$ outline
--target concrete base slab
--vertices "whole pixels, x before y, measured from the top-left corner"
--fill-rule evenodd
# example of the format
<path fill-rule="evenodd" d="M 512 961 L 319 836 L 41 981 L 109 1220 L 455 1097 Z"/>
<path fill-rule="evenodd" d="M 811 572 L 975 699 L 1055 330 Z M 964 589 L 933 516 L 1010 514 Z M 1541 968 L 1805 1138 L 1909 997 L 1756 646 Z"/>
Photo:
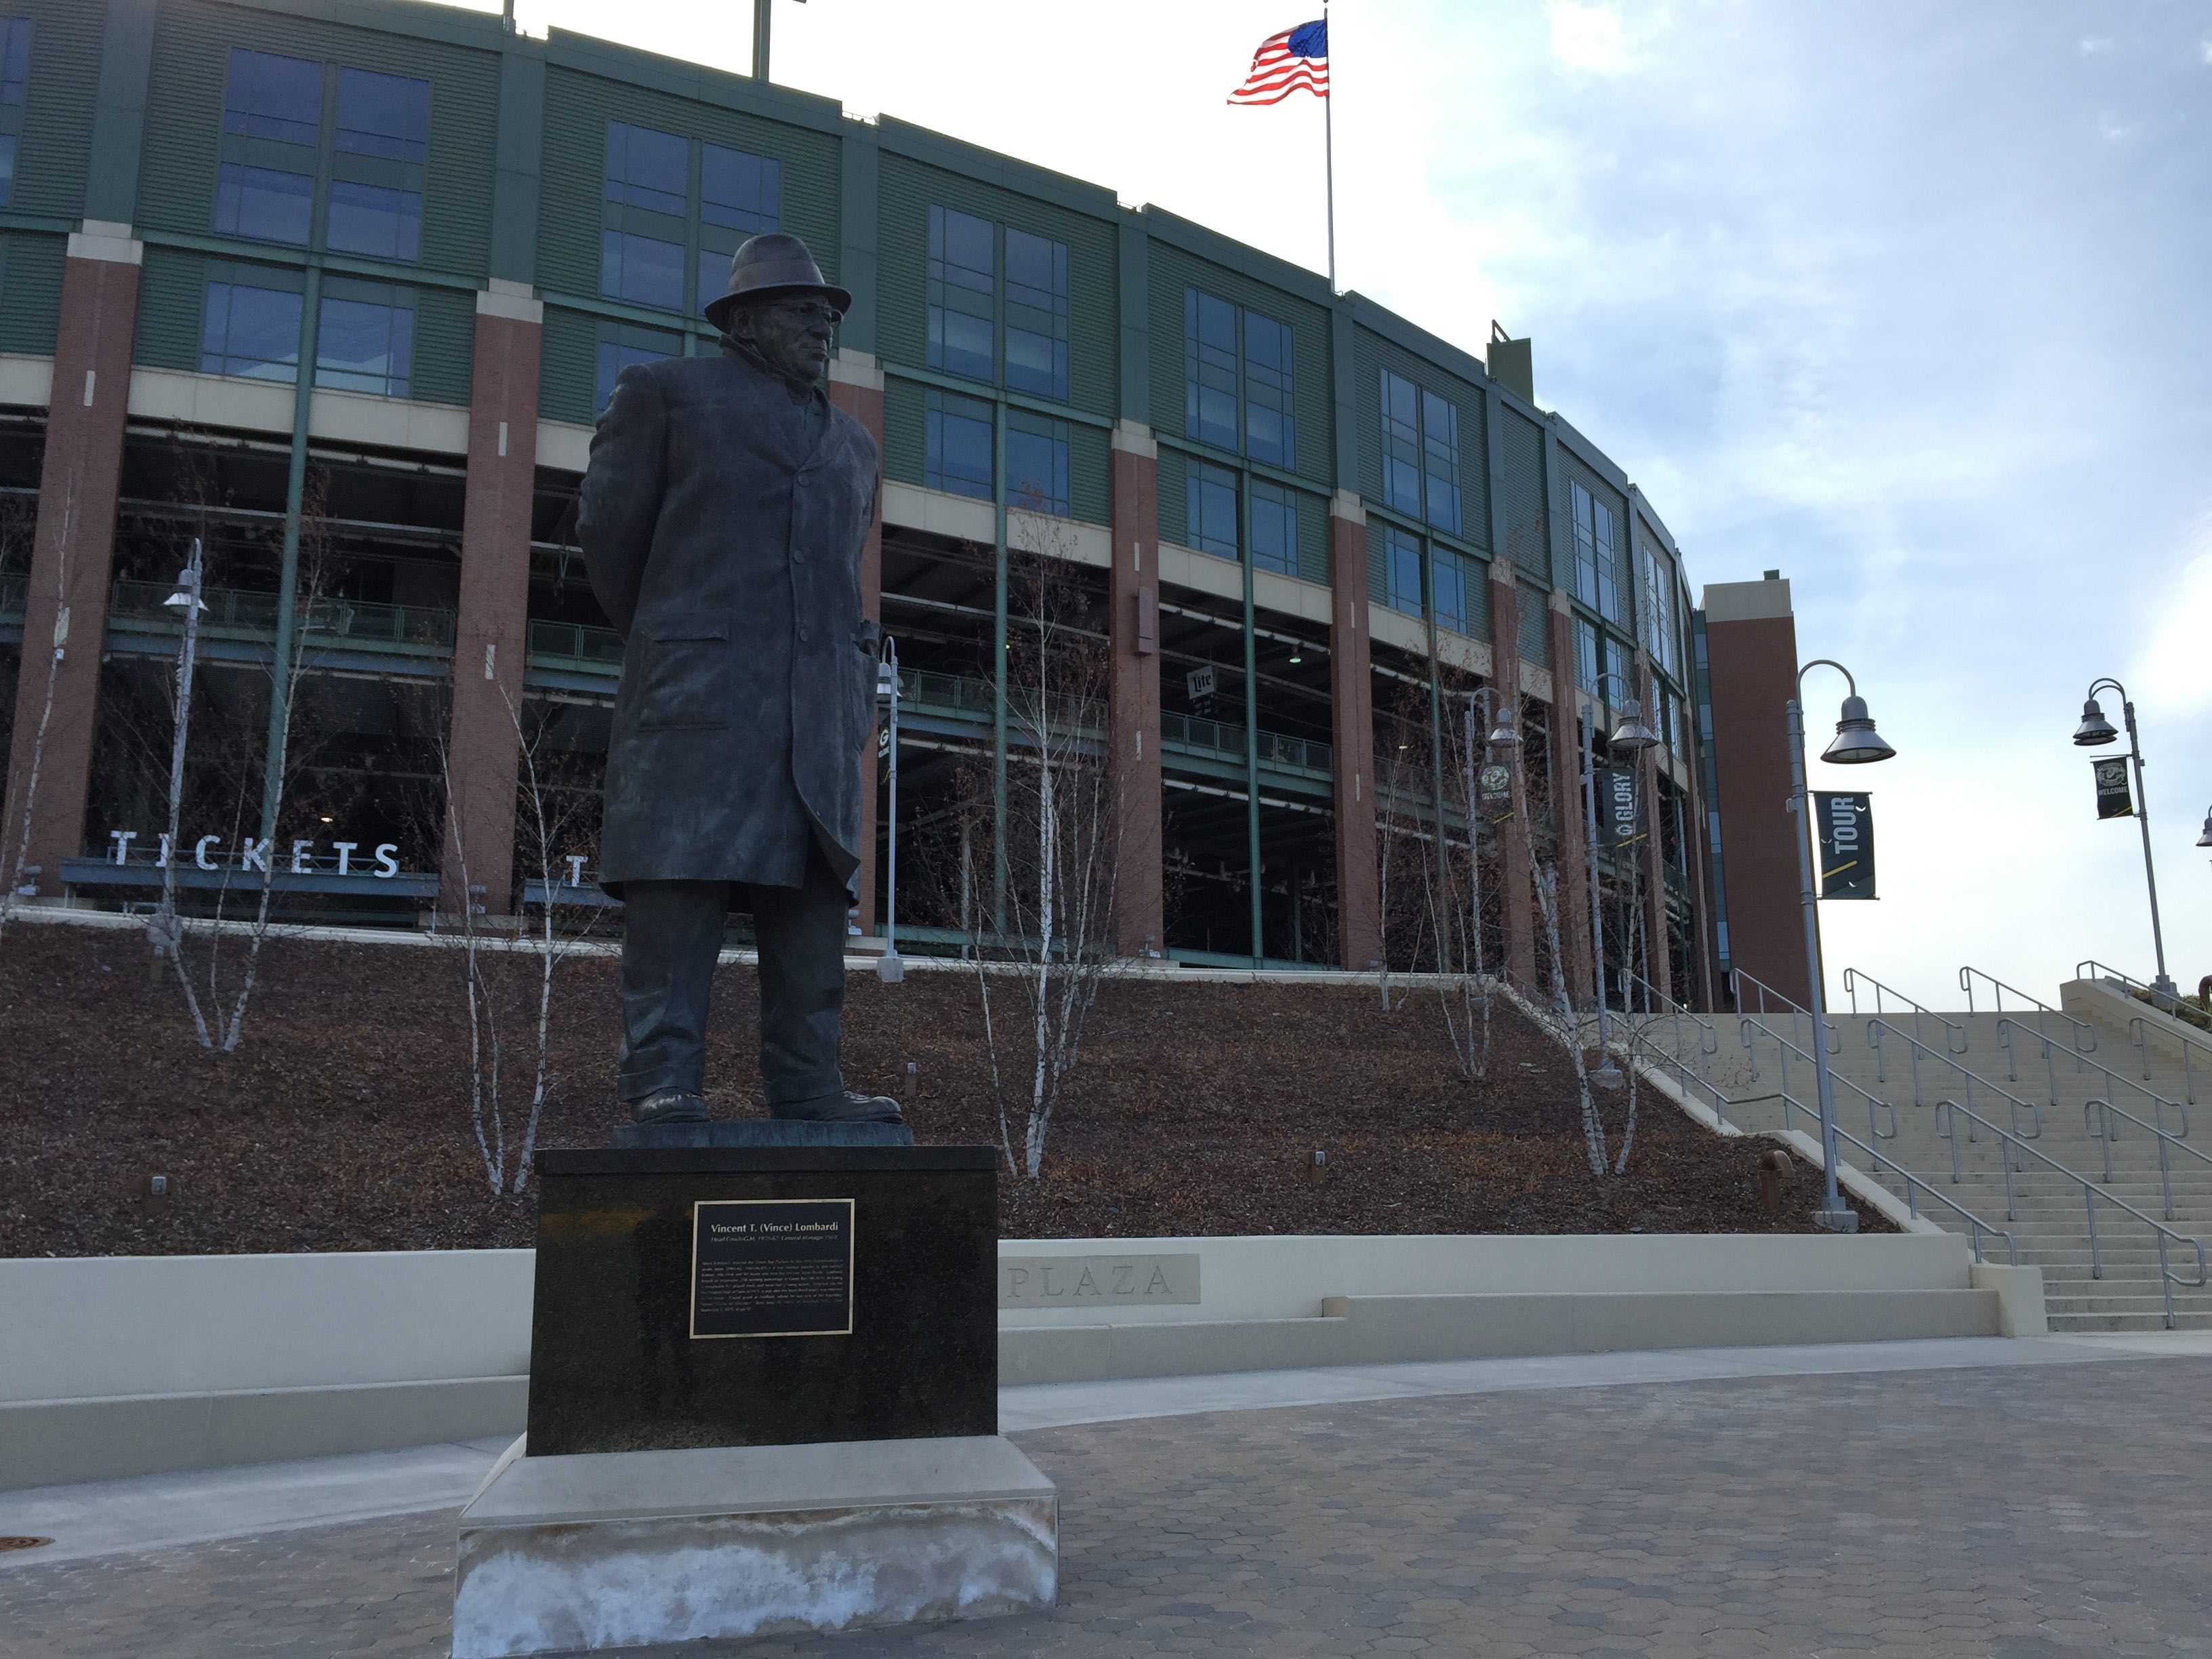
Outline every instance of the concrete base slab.
<path fill-rule="evenodd" d="M 493 1659 L 988 1616 L 1050 1607 L 1057 1594 L 1057 1490 L 1010 1441 L 991 1437 L 531 1457 L 518 1439 L 459 1517 L 452 1659 Z"/>

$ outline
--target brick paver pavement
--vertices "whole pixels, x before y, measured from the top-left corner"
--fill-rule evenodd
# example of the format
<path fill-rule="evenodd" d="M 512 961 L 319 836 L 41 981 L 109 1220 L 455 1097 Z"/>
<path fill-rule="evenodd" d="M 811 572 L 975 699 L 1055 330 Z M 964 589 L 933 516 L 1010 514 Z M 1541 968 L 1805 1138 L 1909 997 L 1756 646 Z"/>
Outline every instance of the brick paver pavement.
<path fill-rule="evenodd" d="M 2060 1659 L 2060 1656 L 2212 1654 L 2212 1362 L 2167 1360 L 2006 1370 L 1970 1370 L 1595 1388 L 1151 1419 L 1039 1431 L 1019 1439 L 1063 1490 L 1062 1604 L 1054 1614 L 922 1630 L 684 1647 L 684 1659 L 921 1659 L 929 1656 L 1419 1654 L 1655 1659 L 1879 1653 L 1913 1659 Z M 444 1513 L 0 1572 L 0 1652 L 13 1659 L 226 1659 L 385 1655 L 429 1659 L 447 1651 L 453 1513 Z"/>

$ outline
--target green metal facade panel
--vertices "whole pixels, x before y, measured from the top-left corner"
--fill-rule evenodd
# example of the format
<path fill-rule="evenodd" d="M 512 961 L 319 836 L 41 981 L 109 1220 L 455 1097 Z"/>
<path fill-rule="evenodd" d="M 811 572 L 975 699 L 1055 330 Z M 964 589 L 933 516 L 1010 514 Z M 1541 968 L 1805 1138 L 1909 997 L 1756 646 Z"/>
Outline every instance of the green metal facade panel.
<path fill-rule="evenodd" d="M 29 72 L 21 118 L 12 194 L 7 204 L 12 210 L 73 217 L 82 215 L 106 9 L 99 0 L 9 0 L 0 16 L 28 18 L 32 23 Z"/>
<path fill-rule="evenodd" d="M 887 151 L 880 155 L 877 336 L 880 354 L 886 362 L 926 369 L 929 208 L 939 205 L 1061 243 L 1068 248 L 1070 406 L 1110 418 L 1117 410 L 1118 280 L 1119 239 L 1115 224 Z"/>
<path fill-rule="evenodd" d="M 63 237 L 17 231 L 0 234 L 0 350 L 51 356 L 55 347 L 66 241 Z"/>
<path fill-rule="evenodd" d="M 1358 489 L 1369 501 L 1382 501 L 1381 432 L 1381 370 L 1387 368 L 1454 404 L 1457 412 L 1462 530 L 1457 539 L 1474 547 L 1488 547 L 1488 447 L 1484 427 L 1486 397 L 1484 389 L 1437 367 L 1365 328 L 1354 328 L 1355 387 L 1359 461 Z"/>
<path fill-rule="evenodd" d="M 597 321 L 588 314 L 549 306 L 545 311 L 541 339 L 540 409 L 545 418 L 573 423 L 589 423 L 596 419 Z"/>
<path fill-rule="evenodd" d="M 197 371 L 199 368 L 201 332 L 207 260 L 199 254 L 150 246 L 146 251 L 141 275 L 133 362 L 151 368 Z"/>
<path fill-rule="evenodd" d="M 1548 670 L 1552 665 L 1549 592 L 1546 590 L 1523 582 L 1518 590 L 1517 605 L 1520 653 L 1523 659 L 1538 667 Z"/>
<path fill-rule="evenodd" d="M 926 441 L 923 388 L 915 383 L 892 378 L 886 382 L 885 394 L 884 471 L 887 480 L 917 485 L 923 483 L 926 459 Z"/>
<path fill-rule="evenodd" d="M 423 39 L 198 0 L 164 0 L 156 24 L 155 70 L 149 90 L 147 137 L 136 223 L 143 229 L 211 234 L 229 52 L 235 46 L 380 72 L 405 73 L 430 82 L 429 132 L 425 167 L 420 266 L 425 270 L 481 277 L 489 269 L 501 70 L 499 54 Z"/>
<path fill-rule="evenodd" d="M 1297 553 L 1298 575 L 1304 580 L 1323 586 L 1331 585 L 1329 504 L 1326 498 L 1301 493 L 1295 497 L 1297 522 Z"/>
<path fill-rule="evenodd" d="M 1158 454 L 1158 491 L 1160 540 L 1186 546 L 1189 538 L 1188 498 L 1188 460 L 1182 453 L 1163 447 Z"/>
<path fill-rule="evenodd" d="M 464 405 L 470 402 L 472 372 L 474 303 L 470 293 L 441 289 L 416 289 L 412 295 L 416 314 L 410 385 L 411 396 L 416 399 Z"/>
<path fill-rule="evenodd" d="M 1502 550 L 1524 572 L 1549 587 L 1553 576 L 1543 461 L 1543 433 L 1538 424 L 1509 408 L 1502 408 L 1504 474 L 1501 490 L 1501 521 L 1506 545 Z"/>
<path fill-rule="evenodd" d="M 1388 580 L 1382 526 L 1371 520 L 1365 524 L 1365 540 L 1369 599 L 1372 605 L 1386 606 L 1388 603 Z"/>
<path fill-rule="evenodd" d="M 1151 401 L 1154 429 L 1186 436 L 1186 292 L 1194 287 L 1283 322 L 1291 329 L 1293 341 L 1293 410 L 1297 424 L 1297 474 L 1325 489 L 1332 488 L 1334 432 L 1328 314 L 1322 307 L 1185 252 L 1155 237 L 1150 240 Z"/>
<path fill-rule="evenodd" d="M 546 74 L 538 281 L 546 295 L 590 298 L 600 294 L 599 235 L 603 216 L 607 123 L 617 119 L 776 160 L 781 168 L 779 226 L 805 239 L 828 277 L 836 280 L 840 253 L 840 143 L 832 135 L 553 64 Z"/>
<path fill-rule="evenodd" d="M 1111 521 L 1110 436 L 1105 428 L 1070 424 L 1070 516 L 1085 523 L 1109 525 Z"/>

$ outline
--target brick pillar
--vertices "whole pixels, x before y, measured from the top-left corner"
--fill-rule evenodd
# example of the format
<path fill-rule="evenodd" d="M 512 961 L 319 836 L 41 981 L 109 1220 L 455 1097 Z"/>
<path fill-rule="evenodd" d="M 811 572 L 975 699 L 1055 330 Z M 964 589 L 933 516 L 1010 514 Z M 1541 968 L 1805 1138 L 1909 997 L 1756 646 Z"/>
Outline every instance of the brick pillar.
<path fill-rule="evenodd" d="M 832 404 L 860 422 L 876 442 L 880 457 L 884 441 L 884 380 L 874 356 L 841 347 L 832 362 L 829 395 Z M 870 741 L 860 759 L 861 775 L 861 836 L 857 886 L 859 924 L 866 933 L 877 932 L 877 818 L 881 764 L 874 741 Z M 879 487 L 873 516 L 863 547 L 860 577 L 862 612 L 866 620 L 881 623 L 883 514 Z"/>
<path fill-rule="evenodd" d="M 1576 717 L 1581 704 L 1577 678 L 1572 613 L 1565 593 L 1554 591 L 1548 610 L 1553 647 L 1553 708 L 1551 746 L 1556 866 L 1559 878 L 1559 921 L 1564 969 L 1571 995 L 1579 1000 L 1594 997 L 1585 807 L 1582 792 L 1580 737 Z"/>
<path fill-rule="evenodd" d="M 1647 980 L 1658 991 L 1672 998 L 1675 994 L 1672 978 L 1671 947 L 1666 902 L 1662 813 L 1658 757 L 1662 751 L 1655 747 L 1640 756 L 1638 788 L 1643 800 L 1645 833 L 1643 843 L 1644 898 L 1648 963 Z M 1657 690 L 1646 653 L 1638 652 L 1636 677 L 1642 688 L 1642 704 L 1648 721 L 1656 730 L 1658 719 Z"/>
<path fill-rule="evenodd" d="M 39 890 L 50 896 L 62 892 L 62 860 L 81 852 L 92 761 L 143 248 L 126 225 L 90 220 L 68 238 L 3 817 L 6 878 L 13 880 L 20 844 L 23 864 L 40 868 Z M 37 776 L 27 842 L 20 842 L 35 755 Z"/>
<path fill-rule="evenodd" d="M 1810 986 L 1805 961 L 1797 838 L 1807 833 L 1787 806 L 1791 791 L 1785 706 L 1794 695 L 1799 665 L 1789 582 L 1779 580 L 1711 585 L 1704 592 L 1716 781 L 1732 966 L 1802 1006 L 1809 1001 Z"/>
<path fill-rule="evenodd" d="M 1330 653 L 1330 683 L 1333 724 L 1334 808 L 1341 966 L 1349 970 L 1361 971 L 1382 951 L 1376 845 L 1370 655 L 1368 623 L 1368 574 L 1364 504 L 1358 495 L 1340 489 L 1331 509 L 1332 618 Z"/>
<path fill-rule="evenodd" d="M 462 904 L 462 866 L 489 915 L 512 911 L 520 731 L 525 691 L 531 536 L 535 477 L 543 307 L 525 285 L 496 279 L 477 296 L 448 758 L 452 787 L 440 904 L 450 912 Z"/>
<path fill-rule="evenodd" d="M 1164 953 L 1164 837 L 1158 639 L 1158 448 L 1148 427 L 1125 419 L 1112 434 L 1112 549 L 1109 575 L 1111 673 L 1110 724 L 1119 809 L 1123 816 L 1114 920 L 1115 949 L 1133 957 L 1148 947 Z"/>
<path fill-rule="evenodd" d="M 1518 763 L 1512 767 L 1515 791 L 1514 817 L 1500 826 L 1502 904 L 1507 972 L 1510 982 L 1525 992 L 1538 993 L 1534 939 L 1534 901 L 1529 849 L 1517 827 L 1527 806 L 1524 769 Z M 1490 592 L 1492 623 L 1492 685 L 1510 714 L 1516 731 L 1526 732 L 1521 710 L 1518 614 L 1520 591 L 1511 562 L 1501 560 L 1492 562 Z"/>

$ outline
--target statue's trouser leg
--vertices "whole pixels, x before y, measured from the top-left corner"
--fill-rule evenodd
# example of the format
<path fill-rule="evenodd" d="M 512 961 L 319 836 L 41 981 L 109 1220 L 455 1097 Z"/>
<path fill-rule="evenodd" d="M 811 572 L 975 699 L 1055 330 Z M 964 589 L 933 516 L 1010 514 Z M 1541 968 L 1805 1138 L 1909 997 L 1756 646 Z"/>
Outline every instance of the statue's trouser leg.
<path fill-rule="evenodd" d="M 624 884 L 624 937 L 618 978 L 625 1033 L 618 1067 L 618 1098 L 629 1103 L 665 1091 L 702 1092 L 705 1039 L 713 975 L 726 927 L 730 889 L 725 882 L 632 881 Z"/>
<path fill-rule="evenodd" d="M 817 849 L 810 847 L 804 884 L 798 889 L 756 886 L 750 890 L 759 946 L 761 997 L 761 1069 L 771 1115 L 789 1104 L 842 1094 L 844 1085 L 840 1066 L 842 1012 L 845 990 L 844 952 L 848 902 L 847 884 L 832 873 Z"/>

